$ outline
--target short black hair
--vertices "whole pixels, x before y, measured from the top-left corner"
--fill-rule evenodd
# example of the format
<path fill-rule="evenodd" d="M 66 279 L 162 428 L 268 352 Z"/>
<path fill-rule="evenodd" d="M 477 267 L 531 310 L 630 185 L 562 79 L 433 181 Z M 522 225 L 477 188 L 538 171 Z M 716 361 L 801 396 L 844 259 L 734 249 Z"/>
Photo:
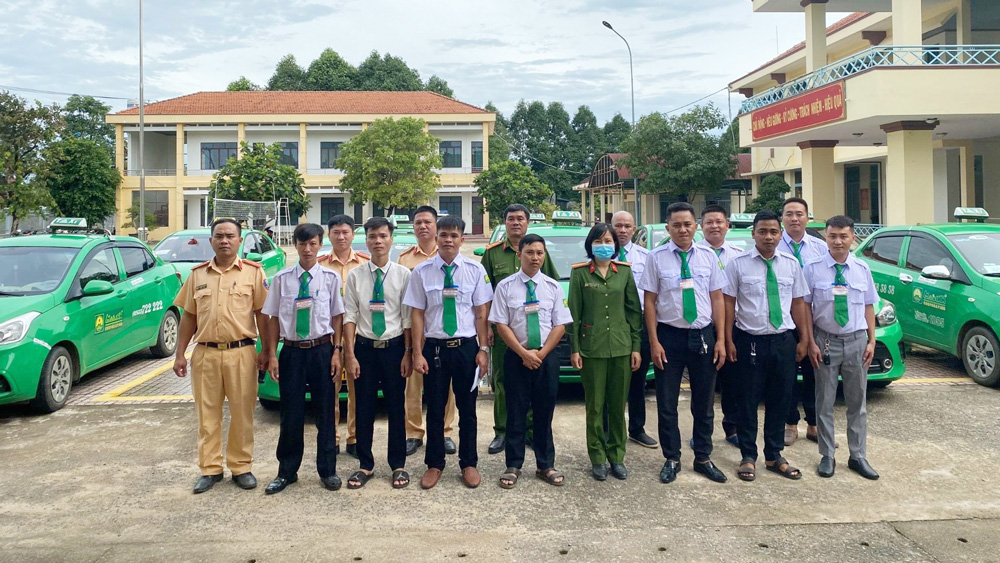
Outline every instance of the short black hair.
<path fill-rule="evenodd" d="M 330 218 L 328 225 L 328 229 L 331 229 L 336 226 L 341 225 L 349 225 L 352 231 L 355 227 L 353 218 L 348 215 L 344 214 L 337 214 Z"/>
<path fill-rule="evenodd" d="M 594 225 L 588 234 L 585 241 L 585 249 L 587 257 L 593 260 L 594 256 L 592 251 L 593 241 L 603 236 L 607 233 L 610 233 L 614 241 L 615 249 L 615 255 L 619 255 L 620 246 L 616 235 L 611 225 L 605 223 L 599 222 L 594 224 Z"/>
<path fill-rule="evenodd" d="M 312 223 L 305 223 L 297 226 L 293 232 L 293 239 L 297 242 L 307 242 L 315 237 L 319 237 L 319 241 L 322 246 L 324 231 L 320 225 Z"/>
<path fill-rule="evenodd" d="M 237 226 L 238 231 L 241 237 L 242 233 L 242 226 L 235 218 L 227 217 L 219 217 L 212 220 L 210 234 L 214 235 L 214 230 L 216 226 L 220 224 L 227 223 Z"/>
<path fill-rule="evenodd" d="M 703 220 L 705 216 L 710 213 L 720 213 L 724 215 L 728 219 L 728 214 L 726 210 L 721 205 L 713 204 L 714 205 L 709 205 L 703 208 L 701 213 L 701 217 Z"/>
<path fill-rule="evenodd" d="M 364 223 L 364 228 L 366 235 L 372 230 L 376 230 L 382 227 L 388 227 L 390 235 L 394 232 L 394 226 L 386 217 L 371 217 Z"/>
<path fill-rule="evenodd" d="M 667 208 L 666 213 L 668 222 L 674 213 L 683 212 L 687 211 L 691 213 L 692 217 L 696 216 L 694 208 L 690 203 L 686 202 L 676 202 L 671 204 Z"/>
<path fill-rule="evenodd" d="M 525 218 L 530 218 L 530 213 L 527 207 L 522 204 L 516 203 L 507 206 L 503 213 L 503 219 L 505 220 L 510 213 L 521 212 L 525 213 Z"/>
<path fill-rule="evenodd" d="M 783 214 L 786 206 L 791 203 L 797 203 L 803 205 L 808 215 L 808 203 L 803 198 L 797 197 L 791 197 L 784 200 L 781 206 L 781 214 Z"/>
<path fill-rule="evenodd" d="M 850 228 L 853 232 L 855 224 L 854 220 L 850 217 L 845 215 L 837 215 L 827 219 L 826 224 L 826 228 Z"/>
<path fill-rule="evenodd" d="M 542 243 L 545 247 L 545 242 L 544 238 L 537 234 L 533 233 L 529 233 L 522 237 L 518 245 L 518 251 L 521 251 L 526 245 L 536 243 Z"/>
<path fill-rule="evenodd" d="M 436 221 L 438 217 L 438 212 L 433 206 L 425 205 L 420 206 L 414 211 L 412 219 L 415 221 L 416 216 L 421 213 L 429 213 L 433 216 L 435 221 Z"/>
<path fill-rule="evenodd" d="M 437 222 L 437 229 L 439 232 L 443 230 L 451 230 L 458 229 L 464 236 L 465 226 L 466 226 L 465 222 L 461 217 L 448 215 L 439 218 Z"/>
<path fill-rule="evenodd" d="M 768 209 L 764 209 L 757 212 L 754 218 L 753 223 L 753 229 L 755 230 L 758 223 L 762 221 L 776 221 L 779 225 L 779 229 L 781 224 L 780 217 L 773 211 Z"/>

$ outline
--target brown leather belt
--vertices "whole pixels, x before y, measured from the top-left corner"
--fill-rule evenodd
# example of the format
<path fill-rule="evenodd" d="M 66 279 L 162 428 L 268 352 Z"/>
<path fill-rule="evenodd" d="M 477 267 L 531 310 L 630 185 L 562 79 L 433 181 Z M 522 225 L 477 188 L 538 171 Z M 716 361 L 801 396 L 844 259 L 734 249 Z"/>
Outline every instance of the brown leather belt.
<path fill-rule="evenodd" d="M 425 338 L 425 343 L 446 348 L 458 348 L 465 344 L 476 340 L 476 337 L 461 338 L 447 339 Z"/>
<path fill-rule="evenodd" d="M 246 338 L 242 340 L 222 343 L 210 342 L 199 342 L 196 344 L 208 347 L 223 350 L 232 349 L 255 344 L 255 339 L 251 338 Z"/>
<path fill-rule="evenodd" d="M 308 349 L 326 344 L 332 344 L 331 339 L 331 335 L 327 334 L 318 338 L 310 340 L 297 341 L 285 339 L 281 339 L 284 346 L 289 346 L 295 348 Z"/>

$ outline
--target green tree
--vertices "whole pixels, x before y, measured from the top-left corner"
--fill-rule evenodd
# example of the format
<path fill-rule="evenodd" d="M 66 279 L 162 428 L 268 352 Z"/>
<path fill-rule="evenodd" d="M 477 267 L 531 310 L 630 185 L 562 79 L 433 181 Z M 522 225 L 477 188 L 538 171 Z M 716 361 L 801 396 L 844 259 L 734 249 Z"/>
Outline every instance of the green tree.
<path fill-rule="evenodd" d="M 295 91 L 302 90 L 308 90 L 307 72 L 300 66 L 297 63 L 294 55 L 288 54 L 280 60 L 275 69 L 274 73 L 269 80 L 267 86 L 267 90 Z"/>
<path fill-rule="evenodd" d="M 240 78 L 229 83 L 226 89 L 228 91 L 259 91 L 264 89 L 261 86 L 251 81 L 244 76 L 240 76 Z"/>
<path fill-rule="evenodd" d="M 513 160 L 509 160 L 495 164 L 477 176 L 475 182 L 478 193 L 484 200 L 486 209 L 489 213 L 493 226 L 499 222 L 506 207 L 514 203 L 522 203 L 530 209 L 538 209 L 549 198 L 553 195 L 551 190 L 542 182 L 530 167 Z"/>
<path fill-rule="evenodd" d="M 122 224 L 122 229 L 138 229 L 139 225 L 140 207 L 139 202 L 137 199 L 132 205 L 127 212 L 128 220 Z M 150 210 L 148 203 L 145 207 L 145 227 L 149 232 L 159 227 L 155 213 Z"/>
<path fill-rule="evenodd" d="M 424 86 L 417 71 L 411 68 L 400 58 L 387 54 L 381 57 L 377 51 L 372 51 L 368 58 L 358 66 L 358 81 L 356 85 L 356 90 L 367 91 L 417 91 L 424 90 Z"/>
<path fill-rule="evenodd" d="M 541 181 L 552 189 L 558 197 L 571 200 L 574 196 L 571 188 L 584 174 L 575 174 L 571 170 L 571 158 L 569 149 L 576 141 L 576 134 L 570 122 L 569 116 L 561 103 L 553 102 L 546 107 L 541 101 L 527 103 L 522 100 L 517 105 L 510 118 L 510 131 L 514 146 L 512 151 L 522 163 L 529 165 L 539 177 Z"/>
<path fill-rule="evenodd" d="M 740 139 L 739 118 L 735 118 L 730 124 L 728 128 L 721 134 L 719 141 L 731 154 L 750 153 L 750 147 L 740 147 Z"/>
<path fill-rule="evenodd" d="M 425 122 L 419 119 L 409 118 L 394 119 L 388 118 L 374 121 L 366 130 L 355 136 L 341 146 L 341 156 L 336 163 L 345 173 L 340 185 L 341 189 L 349 193 L 352 202 L 371 202 L 386 209 L 390 215 L 399 207 L 411 207 L 423 204 L 430 200 L 439 184 L 439 176 L 433 169 L 441 167 L 442 161 L 439 151 L 440 141 L 424 131 Z"/>
<path fill-rule="evenodd" d="M 596 117 L 589 107 L 584 105 L 579 107 L 571 122 L 575 135 L 574 141 L 568 146 L 570 166 L 572 170 L 583 173 L 590 173 L 597 159 L 607 151 L 607 139 L 602 128 L 598 126 Z"/>
<path fill-rule="evenodd" d="M 494 134 L 488 138 L 489 158 L 488 167 L 492 167 L 498 163 L 511 159 L 511 147 L 505 138 L 509 138 L 508 122 L 501 112 L 495 106 L 492 101 L 486 104 L 485 109 L 496 114 L 496 118 Z"/>
<path fill-rule="evenodd" d="M 115 213 L 115 193 L 121 182 L 121 176 L 113 166 L 106 149 L 93 140 L 70 137 L 50 145 L 46 151 L 46 165 L 40 176 L 62 215 L 87 218 L 89 224 L 104 224 L 107 217 Z"/>
<path fill-rule="evenodd" d="M 610 121 L 606 122 L 603 129 L 604 131 L 606 146 L 605 152 L 615 153 L 622 152 L 621 146 L 628 137 L 632 129 L 631 125 L 620 113 L 616 113 Z"/>
<path fill-rule="evenodd" d="M 746 206 L 746 213 L 754 213 L 766 209 L 779 213 L 783 202 L 787 193 L 791 191 L 791 187 L 779 175 L 769 175 L 763 179 L 760 184 L 757 196 Z"/>
<path fill-rule="evenodd" d="M 284 198 L 288 200 L 289 211 L 292 222 L 306 213 L 311 206 L 304 190 L 304 181 L 298 170 L 294 166 L 282 164 L 282 146 L 277 143 L 266 145 L 262 143 L 248 144 L 244 142 L 241 147 L 241 155 L 239 159 L 232 158 L 215 173 L 210 185 L 209 196 L 210 202 L 216 198 L 250 201 L 276 201 Z"/>
<path fill-rule="evenodd" d="M 454 98 L 454 93 L 445 80 L 433 74 L 428 80 L 425 86 L 425 90 L 440 94 L 450 98 Z"/>
<path fill-rule="evenodd" d="M 62 114 L 65 124 L 62 134 L 63 138 L 91 139 L 107 152 L 112 162 L 114 157 L 115 133 L 114 126 L 105 122 L 106 115 L 111 111 L 111 107 L 90 96 L 82 96 L 73 94 L 62 109 Z"/>
<path fill-rule="evenodd" d="M 309 65 L 306 82 L 309 90 L 326 91 L 335 91 L 354 90 L 357 82 L 358 70 L 346 61 L 333 49 L 327 48 Z"/>
<path fill-rule="evenodd" d="M 5 91 L 0 93 L 0 219 L 10 215 L 12 219 L 12 229 L 16 230 L 21 219 L 32 213 L 40 212 L 43 208 L 53 205 L 52 198 L 38 177 L 44 166 L 43 150 L 56 136 L 63 126 L 62 117 L 57 106 L 43 106 L 39 101 L 31 105 L 21 98 Z"/>
<path fill-rule="evenodd" d="M 695 195 L 719 189 L 735 167 L 731 154 L 712 132 L 720 130 L 727 125 L 727 121 L 713 105 L 695 107 L 681 115 L 668 117 L 659 113 L 654 113 L 641 118 L 632 134 L 625 141 L 621 147 L 626 156 L 622 165 L 628 168 L 631 173 L 644 179 L 640 182 L 640 190 L 647 193 L 667 193 L 684 201 L 690 201 Z"/>

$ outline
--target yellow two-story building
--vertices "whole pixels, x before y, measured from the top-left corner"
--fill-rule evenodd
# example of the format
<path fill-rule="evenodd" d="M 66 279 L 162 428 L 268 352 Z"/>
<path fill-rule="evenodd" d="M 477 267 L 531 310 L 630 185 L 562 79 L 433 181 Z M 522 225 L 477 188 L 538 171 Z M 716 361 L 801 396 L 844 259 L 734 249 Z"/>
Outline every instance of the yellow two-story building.
<path fill-rule="evenodd" d="M 949 221 L 956 206 L 984 207 L 994 216 L 1000 215 L 1000 59 L 1000 3 L 993 0 L 751 0 L 754 12 L 803 12 L 807 40 L 729 84 L 732 92 L 744 95 L 739 118 L 741 145 L 751 148 L 751 177 L 754 195 L 763 177 L 778 173 L 809 205 L 818 220 L 845 213 L 860 223 L 895 225 Z M 825 23 L 828 12 L 854 12 L 828 28 Z"/>
<path fill-rule="evenodd" d="M 144 162 L 147 213 L 155 214 L 157 227 L 148 234 L 154 241 L 180 229 L 206 226 L 212 218 L 208 216 L 208 194 L 213 175 L 230 157 L 239 157 L 241 143 L 282 143 L 285 163 L 296 167 L 303 176 L 311 207 L 304 218 L 291 218 L 291 222 L 305 221 L 325 224 L 332 215 L 346 212 L 358 222 L 383 211 L 370 203 L 355 202 L 339 188 L 344 171 L 335 168 L 341 145 L 377 119 L 411 117 L 425 120 L 428 133 L 439 139 L 443 163 L 439 172 L 441 185 L 435 198 L 428 203 L 464 219 L 472 233 L 483 233 L 484 212 L 473 181 L 489 165 L 488 138 L 494 131 L 496 114 L 431 92 L 202 92 L 145 105 Z M 121 228 L 128 220 L 128 211 L 138 199 L 140 181 L 138 161 L 139 114 L 137 107 L 106 116 L 116 131 L 116 166 L 125 178 L 118 192 L 116 221 L 119 232 L 135 231 Z"/>

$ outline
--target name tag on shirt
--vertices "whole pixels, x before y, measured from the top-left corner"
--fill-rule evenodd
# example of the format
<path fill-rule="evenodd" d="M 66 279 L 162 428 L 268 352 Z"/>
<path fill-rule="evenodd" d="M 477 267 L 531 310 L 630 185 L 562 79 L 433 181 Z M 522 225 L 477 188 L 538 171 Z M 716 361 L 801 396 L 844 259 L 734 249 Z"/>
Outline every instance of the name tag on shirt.
<path fill-rule="evenodd" d="M 848 295 L 848 287 L 844 285 L 835 285 L 832 290 L 834 296 L 844 296 Z"/>
<path fill-rule="evenodd" d="M 443 297 L 448 298 L 457 298 L 458 294 L 458 287 L 445 287 L 443 290 Z"/>
<path fill-rule="evenodd" d="M 694 281 L 692 278 L 680 279 L 680 289 L 694 289 Z"/>
<path fill-rule="evenodd" d="M 540 306 L 539 302 L 526 302 L 524 308 L 526 314 L 538 313 Z"/>
<path fill-rule="evenodd" d="M 369 308 L 370 312 L 385 312 L 385 305 L 386 305 L 384 301 L 370 301 Z"/>
<path fill-rule="evenodd" d="M 295 307 L 296 311 L 307 309 L 311 309 L 313 302 L 313 297 L 307 297 L 305 298 L 297 298 L 295 301 Z"/>

